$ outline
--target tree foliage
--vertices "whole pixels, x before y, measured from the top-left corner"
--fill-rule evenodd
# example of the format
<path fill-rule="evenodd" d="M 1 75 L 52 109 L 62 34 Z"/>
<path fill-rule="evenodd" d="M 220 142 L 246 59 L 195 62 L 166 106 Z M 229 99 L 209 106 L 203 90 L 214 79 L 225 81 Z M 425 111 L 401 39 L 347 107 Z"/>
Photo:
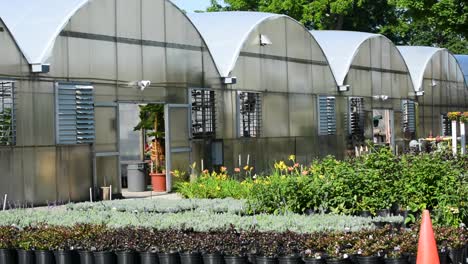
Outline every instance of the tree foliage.
<path fill-rule="evenodd" d="M 223 0 L 227 5 L 221 5 L 217 0 L 211 0 L 211 6 L 206 10 L 210 12 L 223 11 L 257 11 L 284 14 L 296 19 L 310 29 L 349 30 L 377 33 L 383 34 L 399 45 L 422 45 L 444 47 L 455 53 L 468 53 L 468 3 L 464 0 Z"/>

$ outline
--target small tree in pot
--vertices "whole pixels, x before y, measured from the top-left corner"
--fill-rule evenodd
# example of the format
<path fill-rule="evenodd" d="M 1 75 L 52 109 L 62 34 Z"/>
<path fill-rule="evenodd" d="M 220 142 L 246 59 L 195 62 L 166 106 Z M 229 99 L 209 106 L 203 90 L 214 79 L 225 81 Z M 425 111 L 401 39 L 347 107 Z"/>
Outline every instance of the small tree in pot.
<path fill-rule="evenodd" d="M 160 104 L 148 104 L 146 105 L 140 106 L 140 121 L 134 129 L 134 131 L 147 130 L 154 131 L 147 134 L 149 136 L 154 138 L 150 148 L 151 152 L 151 165 L 150 172 L 152 185 L 154 191 L 162 192 L 166 191 L 166 183 L 164 167 L 164 139 L 165 135 L 164 120 L 164 105 Z"/>

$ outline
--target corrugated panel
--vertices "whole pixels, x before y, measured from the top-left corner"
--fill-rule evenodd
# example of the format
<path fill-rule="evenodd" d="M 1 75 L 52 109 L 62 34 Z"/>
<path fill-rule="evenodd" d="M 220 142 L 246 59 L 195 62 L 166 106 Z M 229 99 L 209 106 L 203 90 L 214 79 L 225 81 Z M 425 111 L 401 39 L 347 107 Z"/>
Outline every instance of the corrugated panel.
<path fill-rule="evenodd" d="M 69 84 L 58 84 L 56 97 L 57 103 L 57 144 L 90 144 L 94 142 L 95 138 L 94 104 L 94 89 L 92 86 L 88 86 Z"/>
<path fill-rule="evenodd" d="M 327 96 L 319 96 L 318 99 L 319 125 L 318 123 L 319 129 L 319 135 L 336 135 L 336 98 Z"/>
<path fill-rule="evenodd" d="M 414 101 L 410 100 L 403 100 L 402 103 L 402 126 L 403 132 L 407 132 L 414 133 L 416 130 L 416 106 Z"/>

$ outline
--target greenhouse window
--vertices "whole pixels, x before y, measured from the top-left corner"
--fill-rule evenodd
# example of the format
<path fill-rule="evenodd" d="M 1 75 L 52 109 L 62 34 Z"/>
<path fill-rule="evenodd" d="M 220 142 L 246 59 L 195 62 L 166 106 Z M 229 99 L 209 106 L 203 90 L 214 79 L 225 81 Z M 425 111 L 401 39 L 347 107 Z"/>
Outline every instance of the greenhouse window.
<path fill-rule="evenodd" d="M 8 81 L 4 81 L 0 80 L 0 146 L 10 146 L 16 144 L 16 130 L 15 109 L 14 82 Z"/>
<path fill-rule="evenodd" d="M 365 118 L 364 107 L 364 99 L 361 97 L 350 97 L 349 100 L 348 104 L 349 108 L 348 110 L 349 116 L 349 125 L 348 130 L 349 128 L 349 134 L 354 137 L 364 138 L 364 122 Z"/>
<path fill-rule="evenodd" d="M 318 107 L 319 119 L 318 121 L 319 135 L 336 135 L 336 98 L 328 96 L 318 96 Z"/>
<path fill-rule="evenodd" d="M 441 117 L 442 136 L 451 136 L 452 132 L 452 126 L 451 122 L 448 117 L 446 113 L 444 114 L 442 114 Z"/>
<path fill-rule="evenodd" d="M 211 90 L 201 89 L 191 89 L 191 100 L 192 128 L 192 134 L 194 138 L 198 138 L 215 137 L 215 92 Z"/>
<path fill-rule="evenodd" d="M 57 143 L 66 145 L 75 144 L 90 144 L 94 142 L 95 138 L 94 104 L 94 90 L 93 86 L 86 85 L 66 84 L 61 83 L 57 85 L 56 94 L 56 124 Z"/>
<path fill-rule="evenodd" d="M 245 92 L 238 92 L 239 129 L 240 137 L 260 137 L 261 129 L 261 118 L 262 114 L 261 109 L 262 109 L 261 100 L 261 93 Z"/>
<path fill-rule="evenodd" d="M 402 103 L 402 128 L 404 133 L 414 133 L 416 130 L 416 105 L 414 101 L 410 100 L 403 100 Z"/>

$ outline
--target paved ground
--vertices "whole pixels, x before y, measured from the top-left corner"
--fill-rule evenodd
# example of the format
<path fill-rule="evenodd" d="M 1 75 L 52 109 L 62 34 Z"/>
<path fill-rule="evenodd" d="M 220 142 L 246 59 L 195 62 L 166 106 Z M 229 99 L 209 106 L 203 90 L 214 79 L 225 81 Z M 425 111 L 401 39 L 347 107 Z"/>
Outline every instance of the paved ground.
<path fill-rule="evenodd" d="M 173 200 L 178 199 L 182 199 L 182 198 L 179 194 L 175 193 L 163 193 L 150 191 L 142 192 L 130 192 L 126 189 L 123 189 L 122 192 L 123 197 L 127 199 L 143 198 L 147 198 L 152 199 L 150 198 L 167 199 Z"/>

